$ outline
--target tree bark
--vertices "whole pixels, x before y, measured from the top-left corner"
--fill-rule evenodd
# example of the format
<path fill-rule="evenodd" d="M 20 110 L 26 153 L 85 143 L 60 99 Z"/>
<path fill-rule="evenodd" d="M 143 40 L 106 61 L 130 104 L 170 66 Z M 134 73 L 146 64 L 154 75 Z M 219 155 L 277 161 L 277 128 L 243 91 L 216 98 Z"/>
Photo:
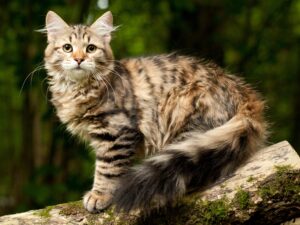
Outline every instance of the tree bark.
<path fill-rule="evenodd" d="M 102 213 L 96 214 L 89 214 L 82 206 L 81 201 L 46 207 L 45 209 L 29 211 L 28 212 L 0 217 L 0 224 L 93 224 L 163 224 L 169 225 L 182 224 L 188 225 L 201 224 L 265 224 L 294 224 L 292 225 L 300 224 L 300 158 L 286 140 L 261 150 L 249 160 L 245 165 L 240 168 L 230 177 L 219 182 L 216 185 L 201 193 L 195 193 L 186 197 L 173 206 L 169 206 L 159 210 L 153 210 L 153 212 L 147 215 L 143 215 L 142 212 L 134 212 L 130 214 L 116 214 L 112 207 Z"/>

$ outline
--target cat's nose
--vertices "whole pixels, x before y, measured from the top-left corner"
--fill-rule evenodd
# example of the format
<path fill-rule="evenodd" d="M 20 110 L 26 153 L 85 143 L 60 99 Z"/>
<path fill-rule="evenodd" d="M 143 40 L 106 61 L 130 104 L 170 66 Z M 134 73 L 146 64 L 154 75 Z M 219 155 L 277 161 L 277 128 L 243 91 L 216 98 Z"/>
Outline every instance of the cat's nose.
<path fill-rule="evenodd" d="M 74 58 L 74 59 L 78 64 L 79 65 L 85 60 L 82 58 Z"/>

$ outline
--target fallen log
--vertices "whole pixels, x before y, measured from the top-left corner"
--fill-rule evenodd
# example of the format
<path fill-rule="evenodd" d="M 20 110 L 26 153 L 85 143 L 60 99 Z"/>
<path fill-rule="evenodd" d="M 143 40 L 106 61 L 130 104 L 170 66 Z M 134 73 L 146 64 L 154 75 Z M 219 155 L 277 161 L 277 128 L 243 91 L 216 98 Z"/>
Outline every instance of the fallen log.
<path fill-rule="evenodd" d="M 197 193 L 187 196 L 175 205 L 166 207 L 164 209 L 156 210 L 147 215 L 143 215 L 142 212 L 135 212 L 131 214 L 116 214 L 112 207 L 102 213 L 96 214 L 89 214 L 82 206 L 81 201 L 62 204 L 47 207 L 43 209 L 10 215 L 0 217 L 0 224 L 67 224 L 134 224 L 157 224 L 174 225 L 182 224 L 186 225 L 203 224 L 253 224 L 257 225 L 262 224 L 266 225 L 285 224 L 293 225 L 300 224 L 300 158 L 296 152 L 286 140 L 261 150 L 249 160 L 245 165 L 240 168 L 230 177 L 221 181 L 217 184 L 206 191 L 201 193 Z"/>

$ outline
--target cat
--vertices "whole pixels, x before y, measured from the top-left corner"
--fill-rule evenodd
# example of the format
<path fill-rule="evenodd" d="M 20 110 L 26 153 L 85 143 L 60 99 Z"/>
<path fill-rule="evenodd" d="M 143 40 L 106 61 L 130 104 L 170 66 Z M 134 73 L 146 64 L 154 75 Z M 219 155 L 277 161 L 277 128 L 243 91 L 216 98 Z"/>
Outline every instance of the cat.
<path fill-rule="evenodd" d="M 44 58 L 51 94 L 51 100 L 62 123 L 66 124 L 68 131 L 89 143 L 95 151 L 96 158 L 93 188 L 83 196 L 83 205 L 90 212 L 100 212 L 114 203 L 117 211 L 149 210 L 153 207 L 160 207 L 174 202 L 186 194 L 195 191 L 203 190 L 218 180 L 232 173 L 254 153 L 264 145 L 267 137 L 267 124 L 264 118 L 265 103 L 260 95 L 240 78 L 229 74 L 216 65 L 193 57 L 182 56 L 175 53 L 119 60 L 115 60 L 110 46 L 111 34 L 117 29 L 113 25 L 113 17 L 111 12 L 106 12 L 91 25 L 69 25 L 54 12 L 48 11 L 46 18 L 47 45 Z M 133 166 L 133 160 L 139 151 L 149 156 L 139 164 Z"/>

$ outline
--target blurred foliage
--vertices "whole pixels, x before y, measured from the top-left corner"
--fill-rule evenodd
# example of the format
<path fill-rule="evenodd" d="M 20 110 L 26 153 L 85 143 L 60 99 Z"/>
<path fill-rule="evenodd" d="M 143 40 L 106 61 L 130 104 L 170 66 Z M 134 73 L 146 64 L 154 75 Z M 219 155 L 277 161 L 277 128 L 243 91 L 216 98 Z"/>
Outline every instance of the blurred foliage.
<path fill-rule="evenodd" d="M 261 1 L 255 0 L 240 1 L 236 0 L 194 0 L 186 1 L 164 0 L 157 1 L 149 0 L 138 1 L 130 0 L 110 0 L 109 8 L 114 14 L 115 24 L 120 26 L 114 37 L 112 44 L 116 58 L 128 57 L 174 51 L 184 54 L 195 55 L 215 61 L 231 72 L 242 75 L 262 93 L 268 104 L 267 116 L 272 125 L 271 143 L 287 139 L 296 149 L 300 150 L 300 90 L 299 61 L 300 49 L 300 0 Z M 49 9 L 54 10 L 69 22 L 85 22 L 90 23 L 105 11 L 98 8 L 99 2 L 95 0 L 54 0 L 41 2 L 37 0 L 11 1 L 0 0 L 0 59 L 0 211 L 0 215 L 29 209 L 81 198 L 82 193 L 91 187 L 93 172 L 93 155 L 90 149 L 69 135 L 58 121 L 53 108 L 48 102 L 49 96 L 46 81 L 46 75 L 43 69 L 43 51 L 46 45 L 46 37 L 34 31 L 43 27 L 45 15 Z"/>

